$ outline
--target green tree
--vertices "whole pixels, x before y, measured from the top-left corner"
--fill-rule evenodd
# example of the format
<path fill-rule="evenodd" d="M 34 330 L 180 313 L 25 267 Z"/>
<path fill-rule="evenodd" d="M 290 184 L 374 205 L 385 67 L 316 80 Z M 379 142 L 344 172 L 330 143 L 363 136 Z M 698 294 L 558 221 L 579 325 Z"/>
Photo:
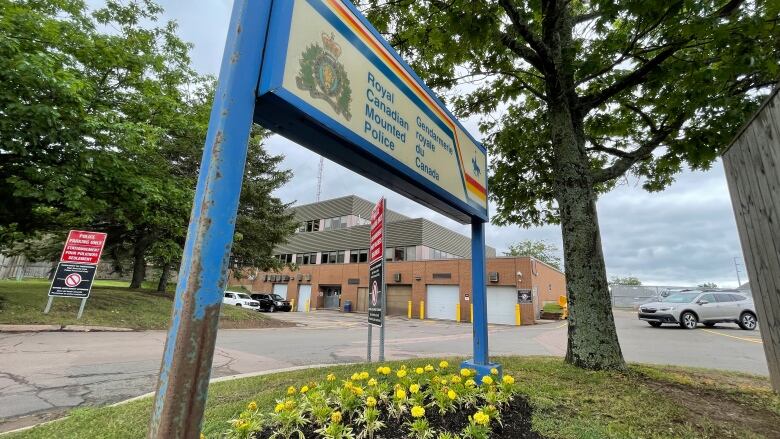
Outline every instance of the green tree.
<path fill-rule="evenodd" d="M 718 288 L 718 286 L 716 283 L 712 282 L 704 282 L 706 283 L 699 284 L 698 287 L 707 289 Z"/>
<path fill-rule="evenodd" d="M 551 223 L 561 224 L 570 313 L 566 362 L 592 369 L 625 368 L 614 325 L 596 209 L 597 197 L 628 175 L 640 179 L 646 190 L 659 191 L 668 186 L 683 166 L 706 170 L 761 101 L 763 95 L 778 79 L 779 40 L 777 36 L 779 3 L 775 1 L 713 0 L 447 0 L 364 0 L 359 3 L 371 20 L 429 85 L 452 96 L 451 101 L 460 116 L 483 115 L 481 126 L 491 157 L 490 195 L 496 204 L 495 224 L 530 226 Z"/>
<path fill-rule="evenodd" d="M 608 283 L 611 285 L 620 285 L 637 286 L 641 286 L 642 282 L 636 277 L 632 276 L 621 277 L 617 276 L 613 276 Z"/>
<path fill-rule="evenodd" d="M 524 240 L 514 244 L 510 245 L 507 252 L 503 254 L 507 256 L 530 256 L 547 264 L 561 271 L 561 259 L 558 255 L 559 249 L 555 245 L 542 240 L 537 241 L 531 240 Z"/>

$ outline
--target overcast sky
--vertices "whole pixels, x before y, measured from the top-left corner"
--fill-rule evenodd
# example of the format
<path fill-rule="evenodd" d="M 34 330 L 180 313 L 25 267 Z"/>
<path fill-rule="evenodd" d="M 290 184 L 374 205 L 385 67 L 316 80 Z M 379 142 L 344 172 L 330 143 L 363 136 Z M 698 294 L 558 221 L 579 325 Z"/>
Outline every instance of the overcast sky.
<path fill-rule="evenodd" d="M 746 279 L 739 240 L 722 165 L 719 161 L 709 172 L 686 172 L 678 176 L 677 181 L 666 191 L 656 194 L 646 193 L 633 182 L 620 187 L 599 199 L 598 209 L 608 276 L 636 276 L 646 285 L 696 285 L 703 282 L 715 282 L 721 286 L 737 286 L 734 258 L 738 257 L 742 282 Z M 194 44 L 192 52 L 194 67 L 202 73 L 218 74 L 232 2 L 228 0 L 158 0 L 166 8 L 166 17 L 179 22 L 181 38 Z M 388 198 L 388 208 L 413 217 L 427 217 L 460 232 L 469 233 L 467 228 L 384 188 L 326 159 L 322 199 L 354 194 L 373 201 L 383 195 Z M 277 193 L 284 200 L 303 204 L 315 201 L 317 168 L 319 156 L 275 134 L 266 144 L 271 152 L 285 155 L 284 166 L 292 170 L 296 177 Z M 512 243 L 525 239 L 546 240 L 561 248 L 560 228 L 551 226 L 529 229 L 488 225 L 488 244 L 502 251 Z M 477 139 L 481 138 L 474 120 L 462 121 Z"/>

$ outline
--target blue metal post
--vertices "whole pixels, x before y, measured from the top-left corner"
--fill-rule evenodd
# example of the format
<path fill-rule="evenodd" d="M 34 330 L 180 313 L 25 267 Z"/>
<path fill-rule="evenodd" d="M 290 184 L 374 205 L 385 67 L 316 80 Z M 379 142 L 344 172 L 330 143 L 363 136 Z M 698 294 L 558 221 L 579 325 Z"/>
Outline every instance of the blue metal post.
<path fill-rule="evenodd" d="M 148 438 L 199 438 L 211 369 L 223 291 L 227 285 L 228 266 L 255 102 L 255 94 L 260 72 L 262 54 L 272 1 L 235 0 L 209 125 L 179 277 L 171 326 L 168 332 L 148 434 Z"/>
<path fill-rule="evenodd" d="M 471 226 L 472 232 L 472 302 L 474 310 L 473 321 L 473 359 L 462 363 L 461 367 L 477 369 L 478 378 L 490 374 L 490 369 L 495 368 L 501 370 L 500 365 L 489 362 L 487 315 L 486 280 L 485 227 L 485 223 L 480 220 L 474 219 Z"/>

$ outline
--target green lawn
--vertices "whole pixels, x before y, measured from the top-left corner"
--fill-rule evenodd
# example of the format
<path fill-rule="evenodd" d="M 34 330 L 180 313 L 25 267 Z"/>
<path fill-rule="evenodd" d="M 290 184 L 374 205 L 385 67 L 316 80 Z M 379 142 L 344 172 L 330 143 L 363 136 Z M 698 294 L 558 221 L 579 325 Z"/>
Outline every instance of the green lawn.
<path fill-rule="evenodd" d="M 49 280 L 28 280 L 21 282 L 11 281 L 0 281 L 0 324 L 41 324 L 109 326 L 139 329 L 167 329 L 170 319 L 174 293 L 158 293 L 151 289 L 132 290 L 127 287 L 129 283 L 120 281 L 96 281 L 86 305 L 82 319 L 76 320 L 80 299 L 55 298 L 50 314 L 42 314 L 46 304 Z M 282 326 L 282 322 L 267 318 L 263 314 L 234 307 L 222 307 L 220 327 L 257 327 Z"/>
<path fill-rule="evenodd" d="M 535 430 L 550 438 L 780 438 L 780 398 L 771 392 L 767 379 L 744 374 L 720 372 L 709 370 L 633 365 L 627 373 L 603 372 L 587 372 L 565 364 L 558 358 L 532 357 L 496 358 L 504 367 L 506 372 L 516 377 L 522 393 L 528 397 L 534 409 L 533 425 Z M 375 366 L 368 368 L 358 365 L 293 372 L 215 383 L 210 388 L 203 431 L 209 437 L 219 437 L 233 417 L 250 401 L 255 400 L 263 410 L 272 410 L 274 400 L 283 396 L 285 388 L 314 380 L 322 380 L 331 370 L 344 379 L 354 372 L 362 370 L 374 372 Z M 116 407 L 74 410 L 67 419 L 10 436 L 15 439 L 51 438 L 144 438 L 151 407 L 151 399 L 145 399 Z M 432 360 L 413 360 L 405 363 L 411 365 L 424 365 Z"/>

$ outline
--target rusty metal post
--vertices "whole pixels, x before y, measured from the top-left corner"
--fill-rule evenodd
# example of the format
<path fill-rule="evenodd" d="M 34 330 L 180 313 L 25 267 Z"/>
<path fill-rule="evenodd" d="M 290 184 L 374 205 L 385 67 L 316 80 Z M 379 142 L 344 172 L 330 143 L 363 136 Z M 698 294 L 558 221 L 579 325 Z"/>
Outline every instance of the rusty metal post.
<path fill-rule="evenodd" d="M 171 325 L 167 337 L 148 434 L 148 438 L 199 438 L 207 393 L 223 291 L 227 284 L 228 265 L 255 102 L 255 97 L 272 0 L 235 0 L 222 61 L 218 85 L 214 100 L 179 277 Z"/>

